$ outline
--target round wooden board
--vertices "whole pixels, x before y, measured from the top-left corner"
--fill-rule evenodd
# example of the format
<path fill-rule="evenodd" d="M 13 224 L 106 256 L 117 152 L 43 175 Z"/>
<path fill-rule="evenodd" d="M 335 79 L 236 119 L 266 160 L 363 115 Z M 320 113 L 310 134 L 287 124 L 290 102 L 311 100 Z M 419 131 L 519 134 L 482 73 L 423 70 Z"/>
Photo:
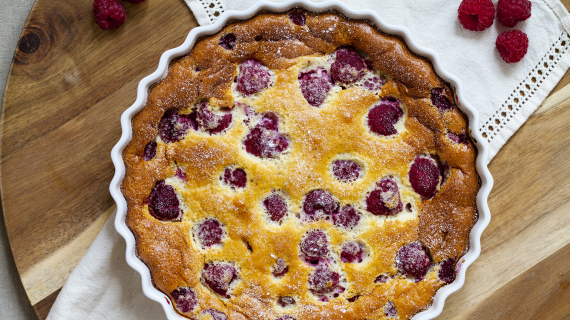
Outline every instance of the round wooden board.
<path fill-rule="evenodd" d="M 49 1 L 37 0 L 31 11 L 21 36 L 5 91 L 1 123 L 2 128 L 1 171 L 2 202 L 9 240 L 24 287 L 39 317 L 44 319 L 63 284 L 113 210 L 115 205 L 107 188 L 114 172 L 109 153 L 121 134 L 119 120 L 121 113 L 135 101 L 137 82 L 156 69 L 161 54 L 167 49 L 180 45 L 188 33 L 197 24 L 183 0 L 147 1 L 138 5 L 126 4 L 127 22 L 114 31 L 100 31 L 92 18 L 92 0 Z M 570 175 L 570 85 L 568 72 L 544 104 L 503 148 L 489 166 L 496 182 L 489 201 L 493 218 L 482 239 L 483 251 L 481 257 L 469 269 L 464 287 L 447 300 L 441 319 L 570 319 Z M 570 0 L 563 0 L 566 7 L 570 7 Z"/>

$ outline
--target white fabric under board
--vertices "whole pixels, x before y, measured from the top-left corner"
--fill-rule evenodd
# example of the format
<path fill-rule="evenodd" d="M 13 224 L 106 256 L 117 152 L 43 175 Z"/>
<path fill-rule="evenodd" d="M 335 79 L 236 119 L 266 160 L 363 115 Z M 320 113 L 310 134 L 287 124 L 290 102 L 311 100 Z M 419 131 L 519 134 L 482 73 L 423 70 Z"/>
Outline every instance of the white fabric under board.
<path fill-rule="evenodd" d="M 528 33 L 530 44 L 528 55 L 518 64 L 506 65 L 493 47 L 497 35 L 507 29 L 496 23 L 484 32 L 473 32 L 464 30 L 457 21 L 457 3 L 444 0 L 417 1 L 385 0 L 381 1 L 352 0 L 346 3 L 353 8 L 375 10 L 387 23 L 406 26 L 420 45 L 436 50 L 441 57 L 444 69 L 459 77 L 464 84 L 467 100 L 481 112 L 481 131 L 486 134 L 491 146 L 491 159 L 511 136 L 542 102 L 570 66 L 570 37 L 570 15 L 558 0 L 533 0 L 532 17 L 516 27 Z M 48 316 L 48 320 L 74 319 L 166 319 L 160 305 L 144 296 L 141 289 L 140 276 L 125 263 L 125 243 L 112 226 L 115 218 L 113 214 L 84 257 L 72 273 Z M 254 1 L 238 0 L 185 0 L 201 25 L 212 23 L 223 10 L 236 10 L 248 8 Z"/>

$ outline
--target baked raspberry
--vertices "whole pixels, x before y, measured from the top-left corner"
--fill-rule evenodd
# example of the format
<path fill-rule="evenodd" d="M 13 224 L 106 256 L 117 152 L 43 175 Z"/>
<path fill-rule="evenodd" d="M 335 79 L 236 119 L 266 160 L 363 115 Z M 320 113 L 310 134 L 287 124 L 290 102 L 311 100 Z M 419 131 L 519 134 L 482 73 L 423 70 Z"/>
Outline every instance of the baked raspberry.
<path fill-rule="evenodd" d="M 293 317 L 288 315 L 283 315 L 285 316 L 282 316 L 276 319 L 277 320 L 297 320 Z"/>
<path fill-rule="evenodd" d="M 93 4 L 93 13 L 96 21 L 100 28 L 104 30 L 108 30 L 113 29 L 118 27 L 124 23 L 126 19 L 126 13 L 124 8 L 121 3 L 116 0 L 95 0 Z"/>
<path fill-rule="evenodd" d="M 271 75 L 268 68 L 263 65 L 259 60 L 253 59 L 249 59 L 242 61 L 239 67 L 239 73 L 237 77 L 237 83 L 236 87 L 237 91 L 247 96 L 252 95 L 268 87 L 270 83 L 271 79 Z"/>
<path fill-rule="evenodd" d="M 301 240 L 300 248 L 303 253 L 309 257 L 314 258 L 324 258 L 328 255 L 329 251 L 328 247 L 328 243 L 326 235 L 322 230 L 316 229 L 318 230 L 312 230 L 307 233 L 302 241 Z"/>
<path fill-rule="evenodd" d="M 161 119 L 159 123 L 158 128 L 159 135 L 164 142 L 168 143 L 177 142 L 181 140 L 188 130 L 190 128 L 197 129 L 197 123 L 193 115 L 180 115 L 177 109 L 169 109 L 164 115 Z"/>
<path fill-rule="evenodd" d="M 232 169 L 227 167 L 224 171 L 223 178 L 223 182 L 228 185 L 232 187 L 243 188 L 246 186 L 247 178 L 247 176 L 244 170 L 240 168 Z"/>
<path fill-rule="evenodd" d="M 187 182 L 187 179 L 185 171 L 181 168 L 177 168 L 175 175 L 176 177 L 185 182 Z"/>
<path fill-rule="evenodd" d="M 497 6 L 497 17 L 499 22 L 505 26 L 510 28 L 515 27 L 518 22 L 526 20 L 531 16 L 531 2 L 528 0 L 499 0 Z"/>
<path fill-rule="evenodd" d="M 438 108 L 441 112 L 444 112 L 453 108 L 453 104 L 450 100 L 444 93 L 444 88 L 435 88 L 431 90 L 430 99 L 432 104 Z"/>
<path fill-rule="evenodd" d="M 386 275 L 382 274 L 377 277 L 376 278 L 374 282 L 377 283 L 386 283 L 389 279 L 390 278 Z"/>
<path fill-rule="evenodd" d="M 384 136 L 388 136 L 398 133 L 394 126 L 403 115 L 403 111 L 400 106 L 400 101 L 393 97 L 386 97 L 380 99 L 379 103 L 370 110 L 368 116 L 368 124 L 372 132 Z"/>
<path fill-rule="evenodd" d="M 244 145 L 247 152 L 261 158 L 273 158 L 287 149 L 289 145 L 289 141 L 286 136 L 278 132 L 278 117 L 273 113 L 266 113 L 260 120 L 259 124 L 252 129 L 244 141 Z"/>
<path fill-rule="evenodd" d="M 346 205 L 337 213 L 333 215 L 333 222 L 335 226 L 347 229 L 349 230 L 355 227 L 359 222 L 361 217 L 352 206 Z"/>
<path fill-rule="evenodd" d="M 339 208 L 339 204 L 334 199 L 331 194 L 324 190 L 313 190 L 308 193 L 306 197 L 303 205 L 303 209 L 308 219 L 314 221 L 320 219 L 329 219 L 334 214 L 338 212 Z"/>
<path fill-rule="evenodd" d="M 430 258 L 425 250 L 422 245 L 418 242 L 414 242 L 403 246 L 397 253 L 395 259 L 396 267 L 404 274 L 418 279 L 424 277 L 428 270 L 431 264 Z"/>
<path fill-rule="evenodd" d="M 468 137 L 466 133 L 462 133 L 458 135 L 452 133 L 448 133 L 447 136 L 450 140 L 458 144 L 468 144 Z"/>
<path fill-rule="evenodd" d="M 341 250 L 340 257 L 341 261 L 345 263 L 358 263 L 362 262 L 365 256 L 365 251 L 364 253 L 363 247 L 361 243 L 355 241 L 351 241 L 344 244 Z"/>
<path fill-rule="evenodd" d="M 353 181 L 359 178 L 362 170 L 360 165 L 353 161 L 349 160 L 335 160 L 332 166 L 333 174 L 335 178 L 343 182 L 348 182 Z"/>
<path fill-rule="evenodd" d="M 236 42 L 236 37 L 233 33 L 229 33 L 220 37 L 218 44 L 222 47 L 227 50 L 233 50 L 234 47 Z"/>
<path fill-rule="evenodd" d="M 324 294 L 332 292 L 339 284 L 340 277 L 338 273 L 332 270 L 326 265 L 323 264 L 316 267 L 314 271 L 310 274 L 308 282 L 309 284 L 310 290 L 317 294 Z"/>
<path fill-rule="evenodd" d="M 491 0 L 463 0 L 458 9 L 458 19 L 464 28 L 473 31 L 482 31 L 491 26 L 493 23 L 495 15 L 495 8 Z"/>
<path fill-rule="evenodd" d="M 146 161 L 148 161 L 152 160 L 156 156 L 157 146 L 157 142 L 155 141 L 150 141 L 145 147 L 144 149 L 142 158 Z"/>
<path fill-rule="evenodd" d="M 375 91 L 380 90 L 385 83 L 386 83 L 386 79 L 384 77 L 380 76 L 372 76 L 374 77 L 365 78 L 362 83 L 362 87 L 370 91 Z"/>
<path fill-rule="evenodd" d="M 179 221 L 182 215 L 182 211 L 179 207 L 179 201 L 172 186 L 168 185 L 163 181 L 159 181 L 152 190 L 150 194 L 148 208 L 151 215 L 157 219 L 163 221 Z"/>
<path fill-rule="evenodd" d="M 274 277 L 281 277 L 285 275 L 288 271 L 289 269 L 284 259 L 279 257 L 273 267 L 272 273 Z"/>
<path fill-rule="evenodd" d="M 359 80 L 364 76 L 367 69 L 367 66 L 364 59 L 352 48 L 341 48 L 336 51 L 336 58 L 331 67 L 331 71 L 334 81 L 346 84 L 350 84 Z"/>
<path fill-rule="evenodd" d="M 381 181 L 377 183 L 375 190 L 372 191 L 366 200 L 367 210 L 368 211 L 375 215 L 385 215 L 387 216 L 396 214 L 402 211 L 403 205 L 401 201 L 398 185 L 395 180 L 389 177 L 384 177 Z"/>
<path fill-rule="evenodd" d="M 207 219 L 198 225 L 197 229 L 195 234 L 202 246 L 207 248 L 220 243 L 223 236 L 224 235 L 223 226 L 220 222 L 214 219 Z"/>
<path fill-rule="evenodd" d="M 281 222 L 281 221 L 287 212 L 287 204 L 281 195 L 274 193 L 268 197 L 262 202 L 268 215 L 271 221 L 277 222 Z"/>
<path fill-rule="evenodd" d="M 320 106 L 324 101 L 333 85 L 332 80 L 328 73 L 323 68 L 318 68 L 318 69 L 306 72 L 300 73 L 298 79 L 301 92 L 304 97 L 311 106 L 316 107 Z"/>
<path fill-rule="evenodd" d="M 195 308 L 198 303 L 197 298 L 195 292 L 191 288 L 187 287 L 179 287 L 171 292 L 171 296 L 175 305 L 179 311 L 183 313 L 187 313 L 191 311 Z"/>
<path fill-rule="evenodd" d="M 523 32 L 519 30 L 510 30 L 500 34 L 497 38 L 496 43 L 496 47 L 501 57 L 505 62 L 510 63 L 515 63 L 520 61 L 526 55 L 529 41 L 527 35 Z"/>
<path fill-rule="evenodd" d="M 220 311 L 213 309 L 206 309 L 202 311 L 202 314 L 210 314 L 213 319 L 216 320 L 228 320 L 228 318 L 226 314 Z"/>
<path fill-rule="evenodd" d="M 229 298 L 229 294 L 228 293 L 230 285 L 237 277 L 237 271 L 234 266 L 228 263 L 220 262 L 216 263 L 209 263 L 205 265 L 204 270 L 202 275 L 204 281 L 212 291 L 224 297 Z"/>
<path fill-rule="evenodd" d="M 197 105 L 196 112 L 196 119 L 198 126 L 202 128 L 210 134 L 214 134 L 219 133 L 223 131 L 230 126 L 232 119 L 232 114 L 228 112 L 222 115 L 216 114 L 209 110 L 207 101 Z"/>
<path fill-rule="evenodd" d="M 295 299 L 289 296 L 282 296 L 278 298 L 277 303 L 279 305 L 282 307 L 285 307 L 290 306 L 295 304 Z"/>
<path fill-rule="evenodd" d="M 412 187 L 418 194 L 425 198 L 430 198 L 434 196 L 437 191 L 437 187 L 440 182 L 441 175 L 440 168 L 438 168 L 437 161 L 428 156 L 417 156 L 415 159 L 410 169 L 409 176 Z"/>
<path fill-rule="evenodd" d="M 361 296 L 359 295 L 355 295 L 355 296 L 348 298 L 347 299 L 348 302 L 354 302 Z"/>
<path fill-rule="evenodd" d="M 299 11 L 294 11 L 289 14 L 289 19 L 295 24 L 301 26 L 305 25 L 306 19 L 306 18 L 305 14 Z"/>
<path fill-rule="evenodd" d="M 398 311 L 397 313 L 396 307 L 393 301 L 389 300 L 386 304 L 383 311 L 384 311 L 385 316 L 388 317 L 394 318 L 398 316 Z"/>
<path fill-rule="evenodd" d="M 442 281 L 446 283 L 450 283 L 454 281 L 455 277 L 455 271 L 454 269 L 455 259 L 451 258 L 444 261 L 440 264 L 440 268 L 438 274 L 439 279 Z"/>

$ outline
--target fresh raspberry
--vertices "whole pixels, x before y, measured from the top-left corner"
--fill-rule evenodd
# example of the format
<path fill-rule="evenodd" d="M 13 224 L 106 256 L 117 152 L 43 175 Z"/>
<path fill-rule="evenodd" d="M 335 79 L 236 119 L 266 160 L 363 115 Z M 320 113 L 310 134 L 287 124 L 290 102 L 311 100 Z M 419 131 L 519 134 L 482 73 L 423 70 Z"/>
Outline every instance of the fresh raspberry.
<path fill-rule="evenodd" d="M 527 19 L 531 16 L 531 2 L 528 0 L 499 0 L 497 6 L 497 15 L 498 21 L 502 24 L 507 27 L 515 27 L 519 21 L 523 21 Z"/>
<path fill-rule="evenodd" d="M 523 32 L 519 30 L 510 30 L 500 34 L 497 38 L 496 43 L 496 47 L 501 57 L 505 62 L 510 63 L 515 63 L 520 61 L 524 57 L 527 52 L 528 46 L 528 39 L 527 35 Z"/>
<path fill-rule="evenodd" d="M 495 15 L 495 8 L 491 0 L 463 0 L 458 9 L 458 18 L 463 27 L 472 31 L 482 31 L 491 26 L 493 23 Z"/>
<path fill-rule="evenodd" d="M 93 4 L 93 11 L 95 19 L 100 28 L 104 30 L 108 30 L 113 29 L 118 27 L 125 22 L 126 18 L 126 13 L 124 8 L 121 3 L 116 0 L 95 0 Z"/>

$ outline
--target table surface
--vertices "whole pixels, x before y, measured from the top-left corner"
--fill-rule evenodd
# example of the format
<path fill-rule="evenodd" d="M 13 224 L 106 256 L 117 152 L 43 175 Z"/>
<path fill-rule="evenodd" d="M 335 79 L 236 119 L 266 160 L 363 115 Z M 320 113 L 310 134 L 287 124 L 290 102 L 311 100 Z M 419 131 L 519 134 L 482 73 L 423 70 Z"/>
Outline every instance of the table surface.
<path fill-rule="evenodd" d="M 180 45 L 188 33 L 197 23 L 183 1 L 148 1 L 135 6 L 125 2 L 128 19 L 122 27 L 112 32 L 100 30 L 93 21 L 90 5 L 81 0 L 60 1 L 36 0 L 21 36 L 5 91 L 2 112 L 1 182 L 3 206 L 7 231 L 17 267 L 26 292 L 40 319 L 44 319 L 65 281 L 113 210 L 115 205 L 107 190 L 114 170 L 108 154 L 120 136 L 119 115 L 136 99 L 136 86 L 141 79 L 155 70 L 157 62 L 164 49 Z M 570 71 L 564 77 L 543 104 L 507 143 L 488 166 L 496 182 L 488 202 L 493 216 L 490 224 L 483 234 L 481 257 L 468 269 L 465 287 L 449 297 L 440 319 L 570 319 L 570 173 L 570 85 Z M 144 34 L 161 34 L 159 38 L 144 38 Z M 564 5 L 570 9 L 570 0 L 563 0 Z"/>

